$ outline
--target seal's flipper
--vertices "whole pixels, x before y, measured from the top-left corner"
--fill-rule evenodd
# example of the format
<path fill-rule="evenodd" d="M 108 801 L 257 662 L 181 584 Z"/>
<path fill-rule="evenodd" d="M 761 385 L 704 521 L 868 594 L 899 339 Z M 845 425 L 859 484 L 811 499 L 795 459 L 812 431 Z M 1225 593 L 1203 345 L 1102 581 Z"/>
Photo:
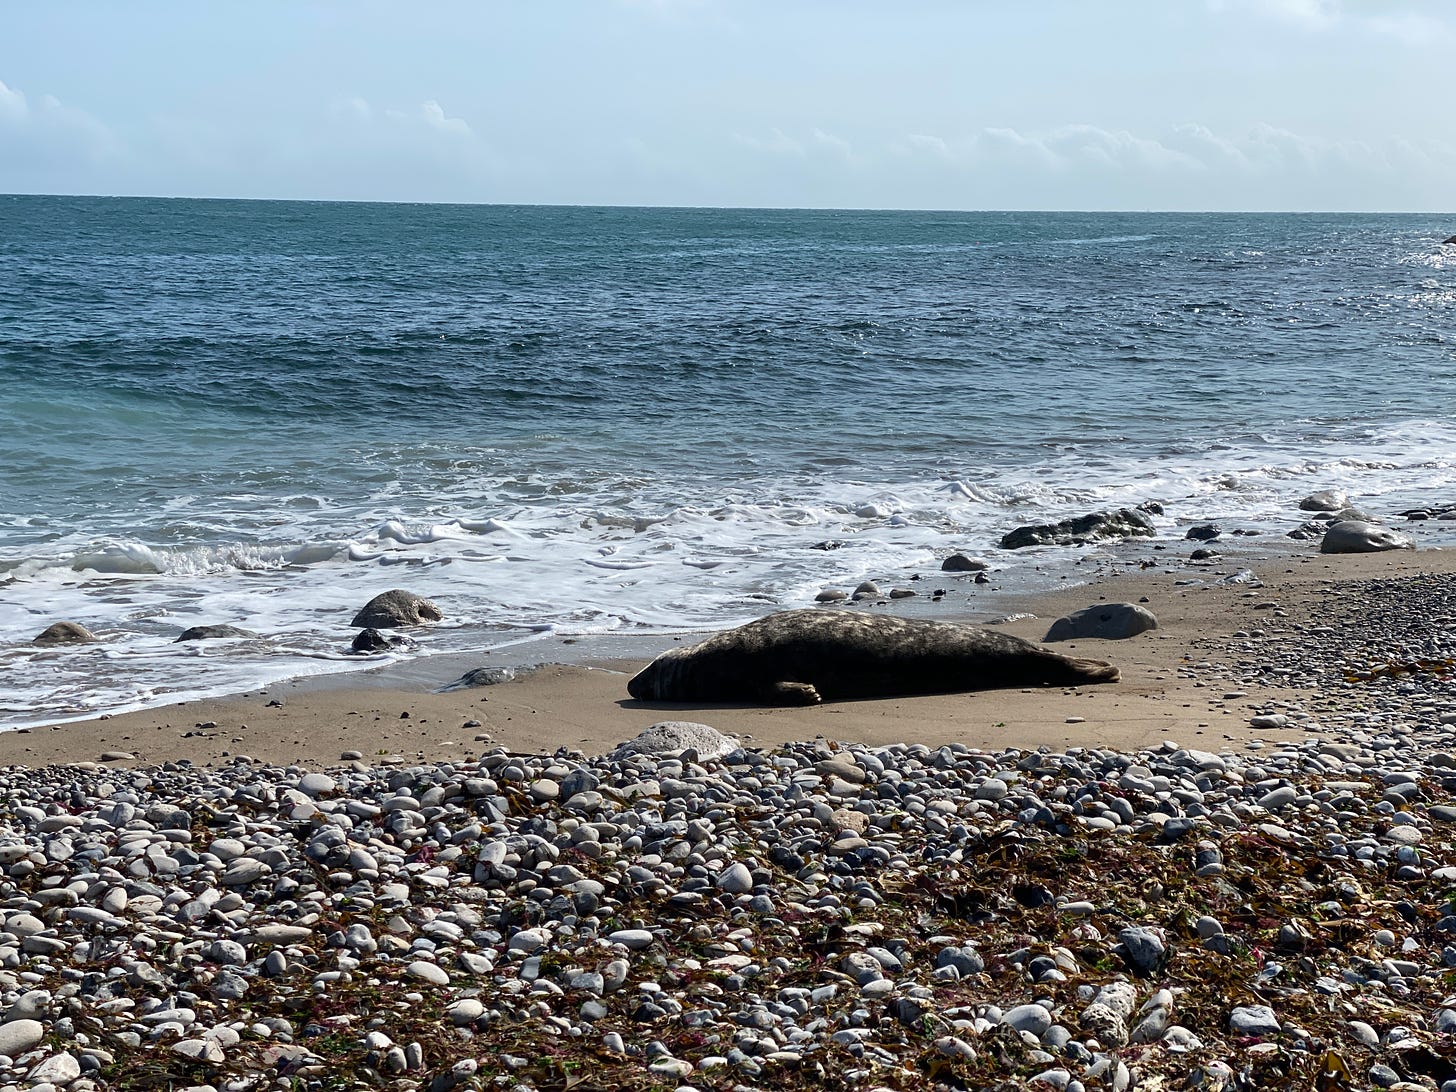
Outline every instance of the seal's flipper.
<path fill-rule="evenodd" d="M 811 705 L 818 704 L 823 700 L 816 688 L 812 684 L 784 681 L 777 681 L 766 686 L 765 698 L 774 704 L 785 705 Z"/>

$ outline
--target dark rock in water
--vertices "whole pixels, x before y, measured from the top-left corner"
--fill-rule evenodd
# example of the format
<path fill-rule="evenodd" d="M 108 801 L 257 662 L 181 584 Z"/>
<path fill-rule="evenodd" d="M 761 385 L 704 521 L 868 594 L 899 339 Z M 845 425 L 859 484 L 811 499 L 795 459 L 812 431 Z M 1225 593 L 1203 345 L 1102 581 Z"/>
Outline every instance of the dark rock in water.
<path fill-rule="evenodd" d="M 1192 551 L 1189 556 L 1190 560 L 1208 560 L 1221 556 L 1219 551 L 1206 548 L 1197 548 Z"/>
<path fill-rule="evenodd" d="M 822 603 L 842 601 L 849 598 L 849 593 L 843 589 L 833 588 L 825 588 L 816 594 L 815 601 Z"/>
<path fill-rule="evenodd" d="M 1356 507 L 1347 507 L 1329 515 L 1328 522 L 1336 522 L 1350 520 L 1372 523 L 1380 523 L 1379 519 L 1372 514 Z M 1326 513 L 1316 514 L 1315 519 L 1326 519 Z"/>
<path fill-rule="evenodd" d="M 1380 525 L 1358 520 L 1344 520 L 1330 524 L 1321 543 L 1320 552 L 1328 554 L 1378 552 L 1401 549 L 1415 549 L 1415 542 L 1407 536 Z"/>
<path fill-rule="evenodd" d="M 627 683 L 630 696 L 645 701 L 690 702 L 751 702 L 772 705 L 805 705 L 827 700 L 873 698 L 1038 685 L 1075 685 L 1118 680 L 1119 670 L 1102 661 L 1066 657 L 1009 635 L 957 623 L 919 621 L 847 611 L 799 610 L 779 613 L 713 636 L 692 647 L 669 650 Z"/>
<path fill-rule="evenodd" d="M 941 565 L 941 570 L 949 572 L 978 572 L 990 568 L 989 563 L 979 559 L 973 559 L 963 554 L 957 553 L 945 558 Z"/>
<path fill-rule="evenodd" d="M 839 549 L 843 546 L 842 542 L 834 540 L 826 540 L 812 545 L 810 549 L 825 551 L 831 551 Z"/>
<path fill-rule="evenodd" d="M 1309 495 L 1302 499 L 1299 503 L 1300 510 L 1314 512 L 1335 512 L 1350 505 L 1347 494 L 1337 490 L 1322 490 Z"/>
<path fill-rule="evenodd" d="M 1086 638 L 1117 640 L 1125 639 L 1158 627 L 1157 618 L 1144 607 L 1129 603 L 1114 603 L 1093 605 L 1058 619 L 1052 623 L 1044 639 L 1049 642 Z"/>
<path fill-rule="evenodd" d="M 1288 532 L 1286 536 L 1292 539 L 1304 541 L 1318 539 L 1324 535 L 1329 525 L 1317 519 L 1313 519 Z"/>
<path fill-rule="evenodd" d="M 378 595 L 356 614 L 351 624 L 356 627 L 387 628 L 418 625 L 442 620 L 443 614 L 433 602 L 415 594 L 401 589 L 394 589 Z"/>
<path fill-rule="evenodd" d="M 33 639 L 30 644 L 39 647 L 51 647 L 98 642 L 97 636 L 81 624 L 67 621 L 61 621 L 51 625 Z"/>
<path fill-rule="evenodd" d="M 1402 511 L 1398 515 L 1411 521 L 1418 521 L 1436 519 L 1445 520 L 1456 519 L 1456 505 L 1437 504 L 1419 508 Z"/>
<path fill-rule="evenodd" d="M 401 648 L 413 647 L 415 643 L 405 636 L 387 636 L 372 628 L 366 628 L 355 637 L 351 645 L 351 652 L 365 654 L 389 651 Z"/>
<path fill-rule="evenodd" d="M 1205 523 L 1188 528 L 1184 539 L 1198 541 L 1211 541 L 1217 538 L 1222 534 L 1222 530 L 1215 523 Z"/>
<path fill-rule="evenodd" d="M 1143 512 L 1153 515 L 1163 515 L 1165 511 L 1164 507 L 1161 503 L 1154 501 L 1149 501 L 1141 503 L 1137 506 L 1137 510 Z"/>
<path fill-rule="evenodd" d="M 233 638 L 256 638 L 258 634 L 230 625 L 204 625 L 185 629 L 176 639 L 175 643 L 191 641 Z"/>
<path fill-rule="evenodd" d="M 511 667 L 502 667 L 498 668 L 482 668 L 474 669 L 462 675 L 457 684 L 464 687 L 478 687 L 498 685 L 514 680 L 517 676 L 516 670 Z"/>
<path fill-rule="evenodd" d="M 378 630 L 371 628 L 366 628 L 356 635 L 351 645 L 351 651 L 358 653 L 368 653 L 388 650 L 391 646 L 389 639 L 383 636 Z"/>
<path fill-rule="evenodd" d="M 1052 524 L 1029 525 L 1017 528 L 1003 536 L 999 546 L 1004 549 L 1017 549 L 1027 547 L 1049 545 L 1077 545 L 1100 540 L 1131 537 L 1152 537 L 1155 533 L 1155 528 L 1150 518 L 1141 511 L 1125 508 L 1109 512 L 1093 513 Z"/>

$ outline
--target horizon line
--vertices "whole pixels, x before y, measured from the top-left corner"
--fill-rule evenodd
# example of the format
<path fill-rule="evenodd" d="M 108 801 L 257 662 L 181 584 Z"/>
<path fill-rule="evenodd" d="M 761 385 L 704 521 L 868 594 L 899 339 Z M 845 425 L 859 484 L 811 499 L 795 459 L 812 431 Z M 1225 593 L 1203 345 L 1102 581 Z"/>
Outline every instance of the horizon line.
<path fill-rule="evenodd" d="M 1456 210 L 1339 209 L 1249 208 L 1082 208 L 990 207 L 973 208 L 824 205 L 742 205 L 557 202 L 528 202 L 497 200 L 463 201 L 440 201 L 393 198 L 261 197 L 108 193 L 53 193 L 29 191 L 0 191 L 0 199 L 27 198 L 169 201 L 376 205 L 476 208 L 597 209 L 655 211 L 911 213 L 944 214 L 1091 214 L 1114 215 L 1219 215 L 1456 216 Z"/>

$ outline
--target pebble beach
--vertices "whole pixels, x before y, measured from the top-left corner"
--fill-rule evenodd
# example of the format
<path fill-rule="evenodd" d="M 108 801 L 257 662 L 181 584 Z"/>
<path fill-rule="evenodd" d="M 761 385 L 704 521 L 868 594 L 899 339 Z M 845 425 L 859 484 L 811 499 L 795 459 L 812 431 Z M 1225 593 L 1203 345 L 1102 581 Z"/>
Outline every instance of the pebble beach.
<path fill-rule="evenodd" d="M 796 711 L 709 708 L 662 712 L 599 699 L 625 676 L 607 669 L 531 677 L 490 689 L 520 720 L 493 712 L 476 691 L 461 695 L 360 688 L 289 695 L 289 731 L 249 737 L 230 720 L 194 721 L 190 706 L 0 736 L 5 805 L 0 843 L 0 1077 L 5 1088 L 394 1089 L 982 1089 L 1456 1088 L 1456 700 L 1450 678 L 1456 579 L 1446 550 L 1267 562 L 1241 580 L 1112 575 L 1043 608 L 1147 591 L 1164 627 L 1126 642 L 1077 642 L 1077 651 L 1126 663 L 1124 689 L 993 692 L 925 699 L 938 704 L 855 702 Z M 341 712 L 404 707 L 326 758 L 320 727 Z M 259 718 L 269 696 L 206 706 L 209 717 Z M 404 736 L 423 716 L 457 738 Z"/>

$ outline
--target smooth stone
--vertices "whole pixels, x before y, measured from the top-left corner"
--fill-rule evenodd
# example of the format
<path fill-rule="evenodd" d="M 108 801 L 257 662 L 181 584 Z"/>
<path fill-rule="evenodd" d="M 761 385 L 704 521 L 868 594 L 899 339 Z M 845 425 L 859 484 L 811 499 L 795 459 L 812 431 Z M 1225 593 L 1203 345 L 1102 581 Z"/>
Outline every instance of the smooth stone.
<path fill-rule="evenodd" d="M 717 876 L 716 883 L 720 890 L 730 894 L 744 894 L 752 891 L 754 884 L 752 874 L 746 865 L 740 862 L 735 862 Z"/>
<path fill-rule="evenodd" d="M 607 939 L 610 943 L 622 945 L 633 950 L 644 949 L 652 945 L 655 939 L 654 934 L 649 931 L 641 929 L 627 929 L 615 931 L 609 934 Z"/>
<path fill-rule="evenodd" d="M 976 787 L 974 794 L 975 799 L 981 801 L 996 802 L 1001 800 L 1008 794 L 1009 790 L 1007 783 L 999 778 L 992 777 L 986 780 Z"/>
<path fill-rule="evenodd" d="M 456 1027 L 461 1027 L 471 1024 L 485 1013 L 485 1005 L 476 998 L 464 998 L 449 1005 L 446 1010 L 447 1017 Z"/>
<path fill-rule="evenodd" d="M 33 1086 L 43 1082 L 64 1086 L 80 1078 L 82 1071 L 79 1061 L 70 1053 L 58 1053 L 45 1059 L 31 1069 L 27 1075 Z"/>
<path fill-rule="evenodd" d="M 1267 810 L 1277 810 L 1294 803 L 1298 795 L 1297 790 L 1291 786 L 1281 786 L 1260 797 L 1256 804 Z"/>
<path fill-rule="evenodd" d="M 12 1019 L 0 1026 L 0 1054 L 12 1058 L 32 1049 L 41 1043 L 45 1035 L 45 1028 L 39 1021 L 32 1019 Z"/>
<path fill-rule="evenodd" d="M 508 943 L 508 950 L 520 952 L 535 952 L 545 947 L 549 942 L 549 934 L 544 930 L 535 928 L 518 931 L 512 935 Z"/>
<path fill-rule="evenodd" d="M 1049 1010 L 1042 1005 L 1033 1003 L 1017 1006 L 1003 1013 L 1001 1022 L 1019 1032 L 1027 1032 L 1040 1038 L 1052 1026 L 1053 1018 Z"/>
<path fill-rule="evenodd" d="M 310 773 L 303 776 L 299 781 L 299 789 L 310 797 L 317 798 L 331 793 L 335 791 L 337 784 L 331 776 L 321 773 Z"/>
<path fill-rule="evenodd" d="M 226 1060 L 226 1056 L 222 1046 L 215 1040 L 210 1038 L 183 1040 L 172 1044 L 171 1049 L 177 1053 L 194 1060 L 212 1064 L 220 1064 Z"/>
<path fill-rule="evenodd" d="M 411 977 L 434 985 L 443 986 L 449 985 L 450 980 L 449 976 L 444 969 L 433 963 L 422 960 L 417 960 L 407 965 L 404 972 Z"/>
<path fill-rule="evenodd" d="M 1229 1019 L 1230 1033 L 1246 1036 L 1265 1036 L 1278 1034 L 1282 1029 L 1272 1008 L 1265 1005 L 1236 1006 L 1231 1012 Z"/>
<path fill-rule="evenodd" d="M 1122 640 L 1158 628 L 1158 621 L 1151 611 L 1134 603 L 1111 603 L 1093 605 L 1057 619 L 1049 628 L 1043 640 L 1047 643 L 1081 639 Z"/>
<path fill-rule="evenodd" d="M 256 882 L 273 873 L 271 867 L 257 859 L 244 857 L 234 860 L 219 878 L 218 882 L 226 886 L 242 886 Z"/>
<path fill-rule="evenodd" d="M 1321 541 L 1320 552 L 1327 554 L 1380 552 L 1394 550 L 1415 549 L 1415 541 L 1408 536 L 1380 525 L 1359 520 L 1341 520 L 1330 525 Z"/>
<path fill-rule="evenodd" d="M 273 923 L 254 928 L 247 936 L 255 943 L 284 945 L 297 943 L 311 939 L 315 936 L 314 930 L 307 927 Z"/>

